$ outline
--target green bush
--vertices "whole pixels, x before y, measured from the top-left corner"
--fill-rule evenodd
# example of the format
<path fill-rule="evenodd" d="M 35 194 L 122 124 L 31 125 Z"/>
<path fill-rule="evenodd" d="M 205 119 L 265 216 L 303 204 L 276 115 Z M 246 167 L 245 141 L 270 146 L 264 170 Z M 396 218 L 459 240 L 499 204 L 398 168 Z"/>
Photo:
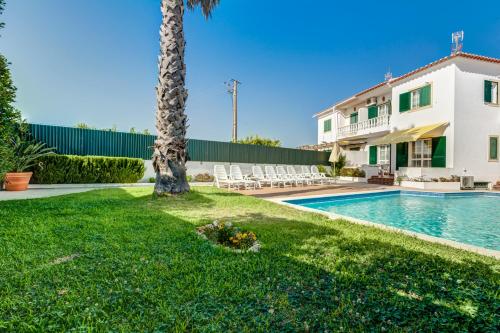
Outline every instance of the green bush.
<path fill-rule="evenodd" d="M 31 170 L 33 174 L 32 182 L 36 184 L 71 184 L 94 183 L 135 183 L 144 176 L 145 168 L 143 159 L 129 158 L 108 157 L 86 156 L 56 155 L 52 155 L 41 158 Z"/>
<path fill-rule="evenodd" d="M 337 162 L 335 163 L 331 163 L 332 169 L 331 167 L 330 175 L 334 177 L 338 175 L 339 175 L 341 169 L 342 170 L 343 169 L 347 161 L 346 156 L 345 154 L 340 154 Z"/>
<path fill-rule="evenodd" d="M 361 170 L 363 169 L 355 168 L 342 168 L 340 171 L 340 176 L 353 177 L 364 177 L 366 176 L 365 171 Z"/>

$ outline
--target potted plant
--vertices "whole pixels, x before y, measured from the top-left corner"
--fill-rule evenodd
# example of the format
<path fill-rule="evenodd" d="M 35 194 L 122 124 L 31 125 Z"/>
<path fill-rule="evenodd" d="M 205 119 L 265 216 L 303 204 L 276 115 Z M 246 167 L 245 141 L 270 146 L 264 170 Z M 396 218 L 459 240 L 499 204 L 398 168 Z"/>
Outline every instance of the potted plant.
<path fill-rule="evenodd" d="M 35 165 L 37 160 L 42 157 L 53 154 L 53 148 L 47 148 L 44 143 L 40 143 L 25 141 L 18 136 L 12 140 L 12 149 L 13 153 L 11 162 L 12 164 L 12 171 L 7 173 L 4 178 L 5 189 L 8 191 L 23 191 L 27 189 L 33 172 L 25 171 Z"/>

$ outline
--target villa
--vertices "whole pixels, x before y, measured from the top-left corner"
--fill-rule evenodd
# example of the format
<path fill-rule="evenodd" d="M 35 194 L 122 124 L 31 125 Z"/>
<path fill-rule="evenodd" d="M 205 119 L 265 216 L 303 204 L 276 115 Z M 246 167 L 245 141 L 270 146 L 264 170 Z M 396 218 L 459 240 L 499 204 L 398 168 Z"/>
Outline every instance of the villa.
<path fill-rule="evenodd" d="M 383 168 L 389 174 L 412 177 L 433 178 L 468 175 L 473 176 L 475 180 L 494 183 L 500 179 L 499 143 L 500 131 L 500 108 L 499 101 L 500 59 L 466 53 L 457 52 L 396 78 L 387 76 L 385 81 L 362 91 L 314 115 L 318 122 L 318 143 L 320 147 L 330 147 L 335 141 L 344 150 L 349 165 L 363 168 L 368 176 L 376 174 Z"/>

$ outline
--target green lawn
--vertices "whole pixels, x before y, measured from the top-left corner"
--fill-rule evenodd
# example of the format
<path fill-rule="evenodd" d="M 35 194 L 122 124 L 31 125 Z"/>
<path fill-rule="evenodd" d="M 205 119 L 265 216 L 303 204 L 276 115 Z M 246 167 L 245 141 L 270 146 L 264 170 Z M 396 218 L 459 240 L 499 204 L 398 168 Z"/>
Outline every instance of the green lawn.
<path fill-rule="evenodd" d="M 135 188 L 96 191 L 62 197 L 27 201 L 0 202 L 0 331 L 212 331 L 312 331 L 498 331 L 500 322 L 500 262 L 494 259 L 343 221 L 331 221 L 323 216 L 299 211 L 261 200 L 209 188 L 197 188 L 187 196 L 151 200 L 151 189 Z M 235 253 L 211 245 L 194 234 L 195 227 L 215 220 L 222 219 L 256 232 L 263 246 L 260 253 Z"/>

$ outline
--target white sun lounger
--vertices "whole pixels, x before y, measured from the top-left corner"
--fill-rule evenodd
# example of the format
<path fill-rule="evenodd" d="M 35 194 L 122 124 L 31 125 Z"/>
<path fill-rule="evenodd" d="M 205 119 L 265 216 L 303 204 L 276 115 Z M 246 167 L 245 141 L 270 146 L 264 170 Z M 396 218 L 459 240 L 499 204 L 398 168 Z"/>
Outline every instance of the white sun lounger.
<path fill-rule="evenodd" d="M 302 182 L 303 181 L 294 176 L 287 173 L 284 166 L 277 166 L 276 169 L 277 176 L 284 180 L 288 182 L 292 185 L 295 184 L 297 187 L 300 181 L 301 184 Z"/>
<path fill-rule="evenodd" d="M 320 173 L 318 168 L 316 165 L 312 165 L 314 166 L 311 166 L 311 174 L 316 178 L 322 178 L 323 182 L 330 184 L 335 182 L 335 178 L 329 177 L 327 177 L 325 173 Z"/>
<path fill-rule="evenodd" d="M 278 184 L 278 188 L 280 184 L 283 184 L 283 187 L 285 187 L 287 182 L 288 183 L 292 184 L 287 180 L 283 179 L 277 175 L 275 170 L 273 166 L 265 166 L 265 170 L 266 178 L 268 178 L 271 182 L 271 187 L 273 187 L 273 184 L 276 183 Z"/>
<path fill-rule="evenodd" d="M 297 184 L 307 185 L 310 183 L 309 179 L 300 174 L 297 173 L 295 168 L 293 166 L 289 165 L 286 168 L 288 175 L 294 179 L 296 180 Z"/>
<path fill-rule="evenodd" d="M 313 185 L 316 182 L 320 183 L 318 184 L 323 184 L 323 178 L 318 175 L 313 175 L 310 169 L 306 166 L 301 166 L 302 174 L 302 176 L 308 178 Z"/>
<path fill-rule="evenodd" d="M 215 165 L 214 168 L 214 176 L 215 180 L 214 184 L 219 188 L 223 188 L 225 184 L 229 190 L 233 185 L 237 188 L 241 185 L 240 181 L 233 180 L 228 177 L 225 167 L 222 165 Z"/>
<path fill-rule="evenodd" d="M 257 181 L 246 179 L 243 175 L 241 171 L 241 169 L 239 165 L 231 165 L 230 168 L 230 173 L 229 178 L 234 181 L 238 181 L 246 189 L 251 188 L 255 189 L 259 185 Z"/>
<path fill-rule="evenodd" d="M 272 181 L 266 177 L 261 167 L 262 166 L 252 166 L 252 175 L 255 180 L 259 182 L 259 185 L 266 184 L 270 184 L 271 188 L 272 186 Z"/>

